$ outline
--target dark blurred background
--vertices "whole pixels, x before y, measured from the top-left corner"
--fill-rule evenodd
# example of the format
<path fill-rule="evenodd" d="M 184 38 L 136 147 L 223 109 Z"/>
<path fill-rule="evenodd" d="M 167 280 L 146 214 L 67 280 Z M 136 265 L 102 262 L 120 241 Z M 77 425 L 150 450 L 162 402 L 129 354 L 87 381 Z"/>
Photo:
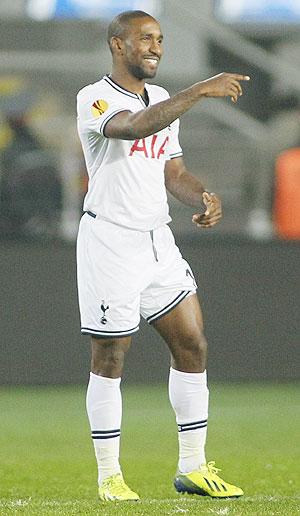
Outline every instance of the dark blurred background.
<path fill-rule="evenodd" d="M 0 383 L 7 384 L 85 383 L 89 367 L 89 340 L 80 335 L 76 288 L 75 242 L 87 181 L 84 162 L 76 132 L 76 93 L 83 86 L 110 72 L 110 56 L 106 43 L 106 25 L 117 12 L 131 8 L 143 9 L 159 18 L 165 35 L 165 55 L 156 81 L 172 92 L 225 70 L 251 75 L 251 81 L 244 84 L 244 95 L 235 106 L 228 100 L 205 100 L 183 117 L 181 123 L 181 140 L 188 169 L 201 178 L 208 189 L 217 192 L 223 200 L 224 218 L 217 228 L 205 232 L 197 231 L 191 221 L 193 211 L 170 198 L 173 231 L 183 254 L 190 262 L 198 281 L 210 347 L 209 368 L 211 378 L 218 380 L 294 380 L 299 378 L 300 320 L 300 5 L 297 0 L 218 0 L 188 1 L 154 0 L 113 2 L 96 0 L 17 0 L 10 3 L 0 0 L 0 239 L 1 320 Z M 127 360 L 126 377 L 131 382 L 157 382 L 167 377 L 168 353 L 154 330 L 142 322 Z"/>

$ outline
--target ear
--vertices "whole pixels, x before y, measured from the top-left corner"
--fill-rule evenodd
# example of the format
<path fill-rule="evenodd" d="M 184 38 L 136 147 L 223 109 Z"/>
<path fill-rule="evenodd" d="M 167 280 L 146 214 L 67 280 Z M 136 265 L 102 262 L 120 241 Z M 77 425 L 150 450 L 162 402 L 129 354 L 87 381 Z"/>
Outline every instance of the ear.
<path fill-rule="evenodd" d="M 123 41 L 121 38 L 115 36 L 111 38 L 110 43 L 111 48 L 113 53 L 122 55 L 124 46 Z"/>

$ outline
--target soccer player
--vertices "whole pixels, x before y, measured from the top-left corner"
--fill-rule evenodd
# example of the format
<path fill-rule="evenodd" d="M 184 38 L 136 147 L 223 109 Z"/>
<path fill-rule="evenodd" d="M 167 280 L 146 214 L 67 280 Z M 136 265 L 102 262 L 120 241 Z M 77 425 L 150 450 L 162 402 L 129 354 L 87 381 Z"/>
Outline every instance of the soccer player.
<path fill-rule="evenodd" d="M 217 497 L 237 497 L 243 494 L 242 489 L 229 484 L 220 478 L 213 462 L 206 462 L 205 451 L 208 411 L 208 393 L 206 371 L 206 341 L 203 331 L 202 313 L 196 293 L 197 286 L 189 264 L 183 259 L 168 225 L 171 219 L 168 210 L 166 190 L 184 203 L 195 208 L 193 220 L 197 227 L 205 229 L 213 227 L 221 218 L 221 203 L 216 194 L 207 192 L 201 182 L 186 170 L 178 137 L 180 116 L 205 97 L 230 97 L 235 103 L 242 94 L 241 82 L 250 78 L 232 73 L 223 73 L 195 84 L 171 97 L 164 88 L 144 82 L 155 77 L 163 51 L 161 27 L 153 17 L 143 11 L 129 11 L 120 14 L 108 26 L 108 42 L 112 57 L 112 72 L 94 84 L 86 86 L 78 93 L 78 128 L 89 177 L 89 187 L 84 202 L 84 214 L 80 223 L 77 248 L 79 301 L 82 333 L 91 336 L 92 355 L 90 379 L 87 391 L 87 409 L 98 467 L 99 496 L 101 500 L 138 500 L 139 496 L 125 484 L 119 462 L 119 451 L 122 410 L 120 386 L 124 359 L 134 333 L 138 331 L 140 314 L 155 328 L 165 341 L 171 353 L 171 365 L 169 379 L 169 395 L 178 426 L 179 452 L 178 472 L 173 483 L 177 491 Z"/>

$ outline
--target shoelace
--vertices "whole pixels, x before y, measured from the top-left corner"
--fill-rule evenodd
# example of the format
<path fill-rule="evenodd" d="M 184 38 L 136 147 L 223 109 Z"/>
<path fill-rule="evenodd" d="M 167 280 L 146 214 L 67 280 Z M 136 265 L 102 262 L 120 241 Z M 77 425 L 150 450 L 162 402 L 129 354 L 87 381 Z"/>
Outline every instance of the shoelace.
<path fill-rule="evenodd" d="M 217 473 L 221 471 L 221 469 L 216 467 L 215 466 L 215 461 L 212 461 L 208 462 L 206 466 L 209 473 L 214 474 L 219 474 Z"/>
<path fill-rule="evenodd" d="M 113 487 L 113 491 L 114 491 L 116 495 L 120 495 L 125 493 L 123 492 L 129 492 L 130 490 L 126 484 L 125 484 L 124 480 L 121 475 L 117 474 L 111 478 L 109 478 L 107 482 L 103 481 L 105 482 L 108 488 Z"/>

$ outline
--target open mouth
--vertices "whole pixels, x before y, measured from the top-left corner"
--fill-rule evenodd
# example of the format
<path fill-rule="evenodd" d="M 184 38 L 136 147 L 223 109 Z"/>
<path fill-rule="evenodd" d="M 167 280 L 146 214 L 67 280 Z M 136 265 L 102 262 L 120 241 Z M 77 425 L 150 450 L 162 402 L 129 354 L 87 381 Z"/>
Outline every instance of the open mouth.
<path fill-rule="evenodd" d="M 154 65 L 158 65 L 159 61 L 159 59 L 155 57 L 146 57 L 143 59 L 147 61 L 151 64 Z"/>

